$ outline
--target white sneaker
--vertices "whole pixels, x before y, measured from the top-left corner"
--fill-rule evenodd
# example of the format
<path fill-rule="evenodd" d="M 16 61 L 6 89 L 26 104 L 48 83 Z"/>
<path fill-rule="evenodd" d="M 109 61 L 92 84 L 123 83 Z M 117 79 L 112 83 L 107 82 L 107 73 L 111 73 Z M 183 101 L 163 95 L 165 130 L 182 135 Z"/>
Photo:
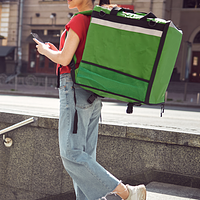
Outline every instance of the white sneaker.
<path fill-rule="evenodd" d="M 133 186 L 127 185 L 125 186 L 128 188 L 129 192 L 129 197 L 125 200 L 146 200 L 146 189 L 144 185 Z"/>

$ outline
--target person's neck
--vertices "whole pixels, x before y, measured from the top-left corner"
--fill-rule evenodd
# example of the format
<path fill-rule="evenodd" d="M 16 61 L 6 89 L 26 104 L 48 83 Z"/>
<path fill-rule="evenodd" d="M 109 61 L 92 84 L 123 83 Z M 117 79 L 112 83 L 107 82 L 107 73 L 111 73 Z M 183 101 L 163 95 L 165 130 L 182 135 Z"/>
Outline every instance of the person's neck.
<path fill-rule="evenodd" d="M 84 5 L 79 7 L 78 10 L 80 12 L 91 10 L 95 7 L 94 6 L 93 4 L 88 4 L 90 5 Z"/>

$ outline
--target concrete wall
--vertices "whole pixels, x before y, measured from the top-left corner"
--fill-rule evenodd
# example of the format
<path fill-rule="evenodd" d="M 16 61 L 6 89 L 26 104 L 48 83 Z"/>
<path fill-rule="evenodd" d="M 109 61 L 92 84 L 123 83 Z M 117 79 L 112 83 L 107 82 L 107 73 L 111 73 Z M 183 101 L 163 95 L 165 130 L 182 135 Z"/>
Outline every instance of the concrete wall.
<path fill-rule="evenodd" d="M 200 188 L 200 135 L 177 132 L 170 132 L 158 130 L 138 128 L 105 124 L 99 124 L 99 137 L 97 153 L 97 161 L 109 171 L 124 182 L 131 184 L 148 183 L 152 181 L 156 181 Z M 9 132 L 5 135 L 12 138 L 14 142 L 13 146 L 9 148 L 5 147 L 1 141 L 0 146 L 0 199 L 13 200 L 19 200 L 54 199 L 59 200 L 58 196 L 73 192 L 72 181 L 64 169 L 59 154 L 58 139 L 57 135 L 58 119 L 54 118 L 35 117 L 36 121 L 31 124 Z M 0 130 L 31 117 L 30 116 L 4 113 L 0 113 Z M 65 199 L 73 199 L 69 195 L 65 195 Z"/>

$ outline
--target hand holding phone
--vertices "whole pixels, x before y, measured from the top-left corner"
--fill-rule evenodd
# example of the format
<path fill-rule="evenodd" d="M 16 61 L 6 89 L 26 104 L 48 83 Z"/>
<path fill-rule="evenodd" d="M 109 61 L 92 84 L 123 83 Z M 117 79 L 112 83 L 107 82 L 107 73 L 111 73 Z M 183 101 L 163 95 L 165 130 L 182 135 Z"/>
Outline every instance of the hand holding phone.
<path fill-rule="evenodd" d="M 33 33 L 30 34 L 34 37 L 32 38 L 35 38 L 42 43 L 44 43 L 44 41 L 37 35 L 39 34 Z"/>

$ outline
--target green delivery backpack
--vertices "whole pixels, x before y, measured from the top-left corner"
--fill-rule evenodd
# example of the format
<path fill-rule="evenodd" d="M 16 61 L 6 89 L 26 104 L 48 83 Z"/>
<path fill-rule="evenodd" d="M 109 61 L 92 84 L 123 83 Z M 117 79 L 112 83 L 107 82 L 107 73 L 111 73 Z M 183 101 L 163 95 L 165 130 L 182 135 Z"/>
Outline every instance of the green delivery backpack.
<path fill-rule="evenodd" d="M 130 107 L 135 104 L 146 104 L 151 105 L 164 103 L 165 93 L 168 86 L 178 53 L 182 37 L 182 31 L 177 29 L 172 22 L 157 18 L 151 13 L 147 14 L 141 13 L 133 13 L 118 7 L 113 8 L 112 10 L 99 6 L 95 6 L 91 16 L 91 22 L 89 27 L 84 51 L 81 63 L 76 71 L 76 83 L 85 89 L 91 91 L 100 96 L 111 98 L 130 103 Z"/>
<path fill-rule="evenodd" d="M 128 102 L 128 106 L 127 113 L 132 113 L 134 105 L 140 105 L 145 104 L 150 105 L 161 104 L 161 117 L 164 110 L 164 105 L 165 93 L 169 83 L 181 43 L 182 35 L 182 31 L 177 29 L 172 22 L 157 18 L 154 14 L 136 13 L 130 10 L 124 9 L 119 7 L 115 7 L 111 10 L 107 8 L 99 6 L 95 6 L 93 10 L 80 13 L 82 14 L 91 15 L 91 20 L 87 35 L 85 47 L 81 62 L 78 69 L 75 69 L 74 58 L 70 64 L 72 77 L 74 82 L 83 88 L 94 93 L 88 100 L 89 103 L 92 103 L 96 96 L 106 97 L 116 99 L 121 101 Z M 77 130 L 77 111 L 75 111 L 74 130 L 75 134 Z"/>

